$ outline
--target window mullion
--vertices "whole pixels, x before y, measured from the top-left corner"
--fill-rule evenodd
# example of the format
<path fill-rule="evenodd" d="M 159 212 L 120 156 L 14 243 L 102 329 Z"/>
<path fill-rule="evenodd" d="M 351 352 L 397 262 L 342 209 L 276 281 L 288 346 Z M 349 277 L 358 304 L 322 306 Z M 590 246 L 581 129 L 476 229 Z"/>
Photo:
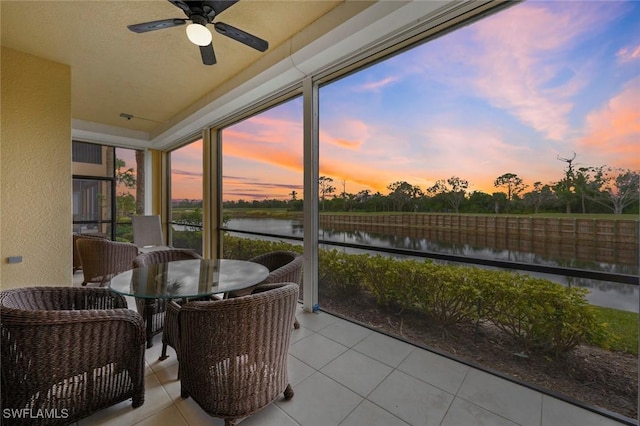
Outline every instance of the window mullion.
<path fill-rule="evenodd" d="M 319 158 L 318 111 L 319 107 L 318 94 L 318 87 L 313 81 L 311 77 L 307 77 L 303 82 L 303 115 L 304 153 L 303 157 L 304 171 L 304 205 L 303 212 L 304 238 L 303 245 L 304 249 L 303 308 L 308 312 L 316 311 L 318 304 L 318 190 Z"/>

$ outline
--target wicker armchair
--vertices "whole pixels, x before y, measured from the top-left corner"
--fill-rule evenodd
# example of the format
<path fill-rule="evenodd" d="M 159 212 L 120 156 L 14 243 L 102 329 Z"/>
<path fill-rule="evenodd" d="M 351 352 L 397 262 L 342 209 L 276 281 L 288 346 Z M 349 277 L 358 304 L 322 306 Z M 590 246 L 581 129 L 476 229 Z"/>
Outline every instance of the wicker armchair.
<path fill-rule="evenodd" d="M 96 233 L 88 233 L 84 234 L 73 234 L 72 238 L 73 250 L 73 273 L 82 268 L 81 260 L 77 248 L 76 243 L 77 239 L 82 238 L 90 238 L 103 239 L 107 239 L 107 235 Z"/>
<path fill-rule="evenodd" d="M 144 344 L 145 338 L 143 320 L 137 312 L 127 309 L 125 298 L 105 288 L 29 287 L 0 291 L 0 312 L 2 409 L 29 410 L 33 413 L 43 410 L 56 414 L 57 418 L 3 418 L 2 425 L 69 424 L 109 406 L 131 398 L 134 409 L 144 404 Z"/>
<path fill-rule="evenodd" d="M 77 249 L 81 260 L 84 278 L 81 286 L 85 286 L 89 283 L 96 283 L 103 287 L 115 274 L 131 269 L 132 262 L 138 254 L 138 248 L 134 245 L 130 243 L 120 242 L 115 242 L 107 239 L 83 238 L 79 238 L 76 242 Z"/>
<path fill-rule="evenodd" d="M 237 297 L 251 292 L 265 284 L 288 282 L 297 283 L 300 287 L 302 283 L 303 263 L 303 255 L 294 252 L 281 250 L 270 252 L 255 257 L 248 260 L 266 266 L 270 272 L 267 278 L 256 286 L 249 289 L 238 292 L 232 293 L 230 297 Z M 298 330 L 300 326 L 297 318 L 294 318 L 294 328 Z"/>
<path fill-rule="evenodd" d="M 291 324 L 294 318 L 298 295 L 298 283 L 282 283 L 264 286 L 251 295 L 236 298 L 203 302 L 189 302 L 183 306 L 179 313 L 180 332 L 178 342 L 178 352 L 181 375 L 181 395 L 185 398 L 190 396 L 208 415 L 225 418 L 225 426 L 235 425 L 235 420 L 252 414 L 266 407 L 284 393 L 285 399 L 293 398 L 293 392 L 288 381 L 287 364 Z"/>
<path fill-rule="evenodd" d="M 165 316 L 167 300 L 163 299 L 151 299 L 135 298 L 138 311 L 144 319 L 146 324 L 147 346 L 149 348 L 153 346 L 152 337 L 163 331 L 165 320 Z M 133 260 L 132 265 L 134 268 L 173 261 L 193 259 L 199 259 L 202 257 L 193 250 L 185 249 L 168 249 L 164 250 L 158 250 L 140 254 Z M 165 334 L 169 333 L 171 335 L 167 338 L 170 342 L 171 337 L 178 331 L 168 330 L 163 333 L 163 354 L 160 359 L 166 358 L 166 353 Z"/>

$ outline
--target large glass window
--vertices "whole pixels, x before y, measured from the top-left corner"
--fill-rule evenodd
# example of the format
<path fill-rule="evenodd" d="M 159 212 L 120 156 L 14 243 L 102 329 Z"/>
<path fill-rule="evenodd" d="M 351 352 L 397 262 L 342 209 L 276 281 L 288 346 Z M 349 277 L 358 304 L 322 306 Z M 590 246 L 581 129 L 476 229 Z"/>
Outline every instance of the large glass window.
<path fill-rule="evenodd" d="M 639 41 L 637 31 L 640 8 L 637 4 L 618 2 L 526 2 L 406 51 L 320 88 L 320 160 L 318 181 L 320 219 L 319 306 L 386 330 L 393 334 L 546 387 L 576 399 L 635 418 L 637 394 L 637 362 L 628 364 L 615 398 L 608 400 L 579 390 L 590 366 L 579 361 L 579 350 L 637 359 L 638 285 L 631 285 L 638 270 L 638 180 L 640 164 L 636 142 L 640 137 L 637 120 Z M 623 346 L 613 347 L 593 335 L 602 331 L 599 323 L 620 316 L 630 327 L 611 332 L 633 335 Z M 539 326 L 575 335 L 583 345 L 564 350 L 560 335 L 541 337 Z M 577 331 L 581 320 L 589 321 L 590 331 Z M 568 296 L 580 301 L 559 307 Z M 560 381 L 553 374 L 565 370 Z M 613 271 L 625 276 L 606 277 Z M 578 315 L 569 320 L 568 309 Z M 585 300 L 586 309 L 575 307 Z M 523 269 L 517 274 L 505 271 Z"/>
<path fill-rule="evenodd" d="M 112 237 L 113 223 L 114 184 L 115 148 L 106 146 L 74 141 L 72 145 L 73 159 L 73 233 L 97 233 Z"/>
<path fill-rule="evenodd" d="M 175 247 L 192 249 L 202 254 L 203 244 L 202 233 L 203 223 L 202 200 L 203 188 L 203 143 L 202 138 L 169 152 L 170 176 L 170 198 L 171 202 L 170 221 L 170 237 L 171 245 Z"/>
<path fill-rule="evenodd" d="M 318 266 L 319 307 L 535 387 L 566 396 L 588 408 L 599 407 L 633 418 L 637 416 L 638 288 L 638 174 L 640 158 L 636 155 L 638 79 L 638 39 L 633 30 L 640 16 L 640 5 L 627 2 L 531 2 L 518 4 L 336 80 L 320 86 L 318 200 L 302 200 L 303 164 L 302 99 L 296 98 L 222 129 L 222 202 L 223 256 L 244 259 L 275 249 L 302 250 L 302 203 L 318 205 L 320 251 Z M 193 210 L 188 197 L 173 188 L 179 176 L 192 174 L 192 169 L 175 164 L 176 150 L 171 157 L 173 205 L 184 199 L 183 209 Z"/>
<path fill-rule="evenodd" d="M 72 144 L 73 160 L 73 233 L 99 233 L 120 241 L 132 241 L 131 214 L 143 214 L 143 204 L 137 200 L 144 200 L 144 187 L 138 184 L 138 171 L 143 163 L 143 151 L 101 145 L 76 141 Z"/>
<path fill-rule="evenodd" d="M 113 180 L 108 178 L 102 179 L 97 178 L 74 178 L 73 183 L 73 212 L 74 232 L 83 234 L 92 233 L 98 233 L 111 236 L 112 222 L 112 194 Z"/>
<path fill-rule="evenodd" d="M 143 214 L 144 186 L 138 184 L 138 171 L 142 169 L 144 155 L 143 151 L 73 141 L 73 228 L 75 233 L 99 233 L 119 241 L 132 241 L 131 214 Z"/>
<path fill-rule="evenodd" d="M 133 242 L 133 232 L 131 224 L 131 216 L 144 214 L 145 185 L 144 184 L 144 151 L 121 148 L 115 148 L 115 181 L 116 185 L 115 204 L 115 215 L 116 213 L 115 229 L 116 239 L 120 241 Z"/>
<path fill-rule="evenodd" d="M 259 238 L 274 241 L 285 241 L 289 244 L 299 245 L 302 236 L 303 148 L 302 119 L 302 99 L 297 97 L 226 128 L 222 132 L 222 173 L 223 227 L 228 230 L 223 246 L 225 257 L 250 258 L 262 250 L 251 245 L 243 244 L 243 240 Z"/>

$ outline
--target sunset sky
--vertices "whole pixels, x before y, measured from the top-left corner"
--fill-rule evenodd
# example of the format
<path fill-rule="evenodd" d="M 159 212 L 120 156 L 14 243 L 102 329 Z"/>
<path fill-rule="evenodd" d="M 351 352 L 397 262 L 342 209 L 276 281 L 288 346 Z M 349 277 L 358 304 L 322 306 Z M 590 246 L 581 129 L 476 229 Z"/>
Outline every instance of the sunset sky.
<path fill-rule="evenodd" d="M 425 190 L 437 180 L 457 176 L 469 181 L 471 191 L 496 192 L 493 181 L 502 174 L 515 173 L 530 185 L 537 180 L 547 184 L 559 180 L 566 165 L 557 158 L 577 156 L 574 164 L 579 167 L 608 165 L 640 171 L 640 2 L 561 1 L 549 2 L 531 1 L 518 5 L 320 88 L 320 174 L 333 178 L 337 192 L 356 193 L 365 189 L 386 194 L 388 184 L 404 180 Z M 298 98 L 223 130 L 223 199 L 289 199 L 293 189 L 302 197 L 302 100 Z M 181 149 L 172 156 L 174 198 L 201 199 L 201 144 Z"/>

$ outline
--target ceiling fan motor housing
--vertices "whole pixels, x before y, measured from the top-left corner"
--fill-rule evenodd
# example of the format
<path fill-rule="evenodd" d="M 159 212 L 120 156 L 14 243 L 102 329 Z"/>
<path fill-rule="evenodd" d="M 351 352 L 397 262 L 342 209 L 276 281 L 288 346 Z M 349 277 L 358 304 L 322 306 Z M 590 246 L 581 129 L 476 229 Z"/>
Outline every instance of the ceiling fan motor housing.
<path fill-rule="evenodd" d="M 210 23 L 204 16 L 194 13 L 189 16 L 189 17 L 192 22 L 200 25 L 205 26 L 209 23 Z"/>
<path fill-rule="evenodd" d="M 215 6 L 216 8 L 215 1 L 192 1 L 170 0 L 173 4 L 182 9 L 186 16 L 195 23 L 197 23 L 205 26 L 209 23 L 212 23 L 216 15 Z"/>

